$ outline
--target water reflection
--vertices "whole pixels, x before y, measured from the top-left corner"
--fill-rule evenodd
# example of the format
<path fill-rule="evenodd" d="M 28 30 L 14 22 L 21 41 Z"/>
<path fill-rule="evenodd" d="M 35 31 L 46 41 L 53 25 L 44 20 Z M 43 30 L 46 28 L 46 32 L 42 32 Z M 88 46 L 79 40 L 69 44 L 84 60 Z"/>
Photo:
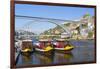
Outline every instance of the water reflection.
<path fill-rule="evenodd" d="M 36 57 L 37 58 L 39 62 L 37 63 L 42 64 L 52 64 L 53 62 L 54 56 L 53 52 L 52 55 L 43 55 L 40 53 L 35 53 L 34 57 L 35 55 Z"/>
<path fill-rule="evenodd" d="M 55 55 L 54 63 L 68 63 L 69 62 L 72 57 L 73 59 L 73 54 L 71 52 L 66 54 L 64 53 L 62 53 L 56 52 Z"/>
<path fill-rule="evenodd" d="M 40 53 L 34 52 L 36 53 L 30 54 L 28 53 L 20 54 L 19 60 L 17 61 L 19 61 L 17 65 L 20 64 L 24 65 L 25 64 L 36 64 L 40 65 L 43 64 L 41 65 L 45 64 L 44 65 L 48 64 L 52 64 L 63 63 L 68 63 L 73 56 L 73 54 L 71 53 L 66 54 L 57 52 L 55 52 L 53 50 L 52 55 L 44 55 Z"/>
<path fill-rule="evenodd" d="M 32 61 L 32 57 L 33 59 L 32 54 L 28 53 L 23 53 L 25 54 L 21 54 L 20 56 L 23 64 L 31 64 L 33 60 Z"/>

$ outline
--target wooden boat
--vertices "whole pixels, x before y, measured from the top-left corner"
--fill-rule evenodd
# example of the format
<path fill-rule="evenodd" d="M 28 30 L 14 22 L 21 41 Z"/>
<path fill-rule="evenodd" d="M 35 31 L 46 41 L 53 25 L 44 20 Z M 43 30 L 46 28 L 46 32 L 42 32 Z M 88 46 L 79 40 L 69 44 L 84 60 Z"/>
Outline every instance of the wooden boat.
<path fill-rule="evenodd" d="M 46 55 L 51 55 L 51 54 L 53 50 L 53 44 L 52 46 L 51 41 L 45 40 L 39 40 L 39 44 L 36 46 L 35 51 L 39 52 L 40 53 Z"/>
<path fill-rule="evenodd" d="M 72 52 L 70 51 L 73 50 L 74 48 L 74 46 L 70 44 L 69 43 L 69 42 L 63 39 L 57 39 L 56 42 L 53 43 L 54 47 L 55 50 L 59 52 L 66 53 Z M 67 43 L 66 44 L 66 42 L 67 42 Z"/>
<path fill-rule="evenodd" d="M 22 40 L 21 53 L 29 53 L 33 52 L 32 40 Z"/>

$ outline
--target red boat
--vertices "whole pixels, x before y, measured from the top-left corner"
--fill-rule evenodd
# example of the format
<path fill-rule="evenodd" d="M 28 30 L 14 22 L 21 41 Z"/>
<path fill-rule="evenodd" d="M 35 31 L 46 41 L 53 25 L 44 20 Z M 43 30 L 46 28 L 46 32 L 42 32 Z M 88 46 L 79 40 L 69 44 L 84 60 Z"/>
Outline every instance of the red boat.
<path fill-rule="evenodd" d="M 70 43 L 69 45 L 69 42 L 63 39 L 57 39 L 56 42 L 52 43 L 54 44 L 54 49 L 59 52 L 67 53 L 71 52 L 72 49 L 74 49 L 74 45 L 73 47 Z"/>
<path fill-rule="evenodd" d="M 43 54 L 50 55 L 52 53 L 53 47 L 51 43 L 51 41 L 45 40 L 39 40 L 39 43 L 35 45 L 37 45 L 35 49 L 36 51 L 42 53 Z"/>

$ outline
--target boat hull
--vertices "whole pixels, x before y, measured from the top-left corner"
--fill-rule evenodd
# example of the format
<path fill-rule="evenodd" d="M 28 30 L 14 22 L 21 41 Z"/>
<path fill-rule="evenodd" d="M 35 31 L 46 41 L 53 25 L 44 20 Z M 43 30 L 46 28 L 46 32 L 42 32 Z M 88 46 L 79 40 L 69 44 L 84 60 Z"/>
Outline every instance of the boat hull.
<path fill-rule="evenodd" d="M 21 52 L 21 54 L 26 56 L 30 56 L 33 52 Z"/>
<path fill-rule="evenodd" d="M 52 55 L 53 51 L 53 49 L 52 49 L 48 51 L 44 51 L 46 50 L 36 48 L 35 51 L 36 52 L 43 55 L 48 56 Z"/>
<path fill-rule="evenodd" d="M 27 55 L 25 56 L 32 54 L 33 52 L 33 50 L 29 49 L 23 49 L 25 50 L 21 50 L 21 54 L 23 55 Z"/>
<path fill-rule="evenodd" d="M 72 47 L 68 49 L 62 48 L 55 48 L 56 53 L 57 52 L 64 53 L 71 53 L 71 51 L 75 48 L 73 47 Z"/>

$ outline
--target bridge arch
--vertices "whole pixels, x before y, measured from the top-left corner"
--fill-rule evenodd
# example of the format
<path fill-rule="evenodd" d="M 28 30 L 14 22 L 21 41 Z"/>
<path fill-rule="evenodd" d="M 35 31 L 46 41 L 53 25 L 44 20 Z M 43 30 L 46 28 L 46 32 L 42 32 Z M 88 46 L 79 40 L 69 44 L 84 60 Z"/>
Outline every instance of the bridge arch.
<path fill-rule="evenodd" d="M 33 23 L 38 22 L 46 22 L 51 23 L 55 25 L 60 27 L 64 32 L 64 35 L 66 33 L 70 38 L 71 36 L 71 31 L 63 26 L 62 23 L 66 22 L 70 22 L 71 23 L 76 21 L 67 20 L 57 19 L 49 18 L 39 17 L 25 16 L 19 15 L 15 15 L 16 18 L 15 19 L 17 18 L 20 19 L 18 18 L 28 20 L 33 20 L 28 22 L 29 23 L 25 23 L 25 25 L 24 25 L 20 28 L 18 29 L 21 30 L 30 28 L 31 30 L 30 25 L 31 27 Z M 27 31 L 27 30 L 26 29 L 26 31 Z"/>
<path fill-rule="evenodd" d="M 64 28 L 63 26 L 58 23 L 54 22 L 56 21 L 46 20 L 34 20 L 24 25 L 23 28 L 29 28 L 33 23 L 38 22 L 48 22 L 60 27 L 62 29 L 63 29 L 64 32 L 68 34 L 70 34 L 70 31 L 69 30 Z"/>

